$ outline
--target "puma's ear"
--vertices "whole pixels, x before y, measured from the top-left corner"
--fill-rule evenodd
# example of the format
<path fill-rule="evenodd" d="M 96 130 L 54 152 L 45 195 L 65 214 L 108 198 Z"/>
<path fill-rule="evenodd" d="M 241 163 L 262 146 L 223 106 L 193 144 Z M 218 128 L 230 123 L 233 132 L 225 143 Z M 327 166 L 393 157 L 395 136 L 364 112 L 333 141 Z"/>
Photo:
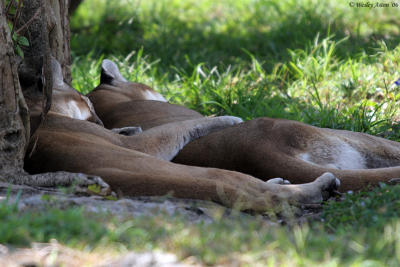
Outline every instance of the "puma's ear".
<path fill-rule="evenodd" d="M 115 81 L 127 82 L 127 81 L 121 74 L 117 66 L 113 61 L 106 59 L 105 58 L 102 62 L 101 67 L 102 68 L 101 73 L 100 83 L 103 84 L 112 84 L 114 80 Z"/>
<path fill-rule="evenodd" d="M 51 57 L 51 61 L 52 77 L 53 86 L 62 87 L 64 84 L 62 70 L 60 65 L 58 61 L 53 57 Z"/>

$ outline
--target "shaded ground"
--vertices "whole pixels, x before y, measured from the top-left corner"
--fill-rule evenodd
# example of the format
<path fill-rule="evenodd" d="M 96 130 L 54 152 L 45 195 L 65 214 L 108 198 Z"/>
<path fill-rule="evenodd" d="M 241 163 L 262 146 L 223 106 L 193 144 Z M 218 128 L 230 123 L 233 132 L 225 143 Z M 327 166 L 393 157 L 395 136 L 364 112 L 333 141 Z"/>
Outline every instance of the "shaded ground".
<path fill-rule="evenodd" d="M 155 267 L 160 266 L 181 267 L 186 266 L 196 266 L 193 264 L 179 263 L 176 255 L 158 252 L 146 252 L 142 253 L 130 252 L 119 255 L 115 255 L 107 253 L 86 252 L 66 247 L 59 244 L 55 241 L 48 243 L 34 243 L 31 248 L 11 250 L 4 246 L 0 245 L 0 266 L 15 267 L 28 266 L 32 267 L 39 266 L 43 267 L 64 266 L 74 267 L 87 266 L 110 267 L 144 267 L 151 266 Z"/>
<path fill-rule="evenodd" d="M 43 188 L 20 185 L 12 185 L 5 183 L 0 183 L 0 200 L 16 205 L 18 212 L 33 211 L 41 212 L 46 210 L 50 207 L 62 210 L 74 207 L 82 207 L 88 216 L 94 213 L 103 213 L 120 218 L 134 218 L 159 215 L 172 216 L 181 216 L 188 224 L 199 223 L 211 223 L 221 219 L 228 220 L 236 220 L 240 217 L 246 217 L 251 219 L 253 215 L 246 213 L 234 211 L 212 202 L 186 199 L 179 199 L 168 197 L 147 197 L 123 198 L 116 200 L 108 200 L 99 196 L 79 196 L 69 193 L 65 189 L 59 190 L 52 188 Z M 47 243 L 33 243 L 30 248 L 15 248 L 11 246 L 0 245 L 0 266 L 81 266 L 85 265 L 92 266 L 188 266 L 199 265 L 192 259 L 185 259 L 184 263 L 178 262 L 176 255 L 159 252 L 152 250 L 148 252 L 137 252 L 129 251 L 125 253 L 108 252 L 102 253 L 68 248 L 60 244 L 54 239 Z M 309 220 L 319 219 L 320 209 L 312 210 L 298 209 L 295 218 L 276 218 L 272 220 L 267 216 L 262 216 L 263 220 L 272 227 L 288 223 L 300 224 Z"/>
<path fill-rule="evenodd" d="M 248 213 L 235 211 L 213 202 L 189 199 L 184 199 L 169 197 L 143 197 L 121 198 L 117 200 L 109 200 L 100 196 L 80 196 L 69 193 L 64 189 L 47 188 L 22 185 L 11 185 L 7 183 L 0 183 L 0 201 L 6 201 L 11 205 L 16 204 L 18 211 L 23 212 L 29 210 L 45 210 L 50 207 L 63 210 L 72 207 L 84 207 L 85 211 L 92 213 L 104 213 L 123 218 L 127 217 L 150 216 L 164 214 L 167 216 L 183 216 L 189 223 L 209 223 L 221 218 L 232 219 L 231 217 L 240 216 L 250 217 L 254 215 Z M 317 206 L 316 208 L 296 208 L 295 221 L 290 221 L 290 223 L 301 223 L 309 219 L 318 219 L 320 210 Z M 263 219 L 272 225 L 287 224 L 292 218 L 287 218 L 282 216 L 272 219 L 266 215 L 262 215 Z"/>

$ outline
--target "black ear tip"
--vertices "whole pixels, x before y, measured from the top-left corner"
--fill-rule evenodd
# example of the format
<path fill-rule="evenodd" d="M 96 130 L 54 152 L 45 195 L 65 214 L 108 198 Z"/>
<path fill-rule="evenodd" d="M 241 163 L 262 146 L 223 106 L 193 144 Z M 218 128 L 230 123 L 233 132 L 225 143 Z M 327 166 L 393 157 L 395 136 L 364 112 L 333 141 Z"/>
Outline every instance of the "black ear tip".
<path fill-rule="evenodd" d="M 119 70 L 115 63 L 112 61 L 108 59 L 104 59 L 101 64 L 101 72 L 100 83 L 103 84 L 111 84 L 112 82 L 115 78 L 115 73 L 114 75 L 115 70 Z"/>
<path fill-rule="evenodd" d="M 126 82 L 126 79 L 122 76 L 118 67 L 114 62 L 108 59 L 104 59 L 102 62 L 101 67 L 101 76 L 100 81 L 101 83 L 110 84 L 115 80 L 123 81 Z"/>
<path fill-rule="evenodd" d="M 101 84 L 111 84 L 114 79 L 114 77 L 109 75 L 107 71 L 106 71 L 102 68 L 101 72 L 100 81 Z"/>

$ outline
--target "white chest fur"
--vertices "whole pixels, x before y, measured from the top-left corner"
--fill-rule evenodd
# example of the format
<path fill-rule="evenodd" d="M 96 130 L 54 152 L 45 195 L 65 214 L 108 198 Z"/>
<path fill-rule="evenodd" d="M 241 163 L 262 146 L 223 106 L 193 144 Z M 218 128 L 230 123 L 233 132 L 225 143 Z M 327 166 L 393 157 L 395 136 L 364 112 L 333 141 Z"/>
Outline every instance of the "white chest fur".
<path fill-rule="evenodd" d="M 75 100 L 72 100 L 67 103 L 67 112 L 69 116 L 70 117 L 76 119 L 83 120 L 87 120 L 91 115 L 89 109 L 85 107 L 84 108 L 80 108 Z"/>

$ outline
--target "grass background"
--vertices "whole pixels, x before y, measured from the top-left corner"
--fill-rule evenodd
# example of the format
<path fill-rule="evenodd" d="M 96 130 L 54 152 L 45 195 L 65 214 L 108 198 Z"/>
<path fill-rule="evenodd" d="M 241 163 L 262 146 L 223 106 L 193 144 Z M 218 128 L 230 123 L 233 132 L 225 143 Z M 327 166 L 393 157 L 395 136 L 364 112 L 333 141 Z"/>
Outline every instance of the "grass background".
<path fill-rule="evenodd" d="M 400 76 L 400 30 L 399 7 L 351 8 L 348 1 L 279 0 L 148 0 L 144 1 L 126 0 L 114 1 L 86 0 L 71 18 L 73 67 L 74 87 L 86 94 L 99 83 L 99 64 L 104 57 L 116 60 L 126 78 L 152 86 L 172 103 L 181 104 L 207 115 L 229 114 L 248 119 L 264 116 L 293 119 L 318 126 L 365 132 L 400 141 L 399 109 L 400 89 L 393 84 Z M 34 212 L 16 213 L 10 203 L 0 206 L 0 242 L 15 245 L 29 244 L 32 240 L 45 241 L 54 238 L 68 245 L 91 250 L 109 246 L 117 251 L 159 249 L 175 252 L 182 259 L 193 257 L 202 264 L 229 264 L 238 263 L 253 266 L 317 266 L 400 266 L 400 186 L 382 186 L 371 191 L 348 195 L 343 202 L 326 204 L 323 211 L 323 220 L 300 226 L 285 226 L 271 227 L 259 218 L 238 215 L 236 220 L 218 220 L 211 224 L 189 224 L 181 218 L 162 215 L 150 218 L 127 218 L 121 221 L 106 215 L 90 215 L 89 219 L 82 219 L 88 215 L 78 208 L 64 211 L 50 210 L 40 214 Z"/>
<path fill-rule="evenodd" d="M 105 56 L 119 61 L 121 69 L 130 80 L 146 83 L 165 95 L 169 101 L 195 109 L 206 115 L 217 114 L 227 114 L 239 116 L 245 119 L 264 116 L 294 119 L 318 126 L 367 132 L 375 134 L 386 134 L 393 139 L 398 138 L 393 129 L 396 125 L 396 102 L 399 97 L 399 88 L 391 86 L 399 76 L 399 50 L 397 46 L 400 36 L 398 13 L 400 8 L 351 8 L 346 0 L 337 2 L 305 0 L 301 1 L 233 0 L 211 1 L 112 1 L 90 0 L 85 2 L 71 20 L 72 38 L 74 87 L 85 93 L 97 86 L 100 60 Z"/>

